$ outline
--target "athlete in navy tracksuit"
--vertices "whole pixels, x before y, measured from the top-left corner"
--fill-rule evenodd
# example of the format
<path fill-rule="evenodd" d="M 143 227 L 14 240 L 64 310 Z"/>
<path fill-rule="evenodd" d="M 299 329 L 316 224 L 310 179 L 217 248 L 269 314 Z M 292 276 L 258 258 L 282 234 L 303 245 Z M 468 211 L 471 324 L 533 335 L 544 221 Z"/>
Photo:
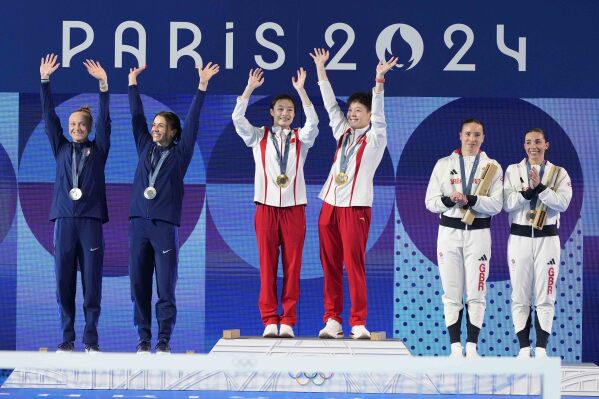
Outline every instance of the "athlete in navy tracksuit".
<path fill-rule="evenodd" d="M 63 129 L 54 108 L 48 77 L 59 67 L 56 55 L 50 54 L 42 59 L 40 67 L 41 82 L 41 100 L 46 130 L 56 162 L 56 176 L 49 219 L 55 222 L 54 243 L 55 268 L 57 287 L 57 298 L 64 342 L 58 346 L 58 352 L 70 352 L 74 350 L 75 333 L 74 329 L 77 262 L 81 270 L 83 294 L 85 326 L 83 338 L 86 352 L 99 352 L 97 327 L 100 311 L 104 246 L 102 224 L 108 221 L 105 188 L 105 177 L 104 170 L 110 147 L 111 123 L 109 113 L 109 97 L 106 73 L 98 62 L 87 60 L 84 64 L 91 75 L 100 81 L 99 110 L 94 141 L 87 140 L 93 122 L 89 107 L 82 107 L 70 114 L 68 131 L 73 141 L 69 142 L 63 134 Z"/>
<path fill-rule="evenodd" d="M 204 69 L 198 68 L 200 81 L 182 130 L 178 116 L 171 112 L 160 112 L 154 117 L 150 135 L 137 85 L 137 76 L 147 67 L 133 68 L 129 74 L 129 98 L 133 132 L 139 160 L 134 179 L 130 214 L 129 237 L 129 269 L 132 299 L 134 306 L 134 323 L 139 334 L 138 353 L 149 352 L 151 339 L 151 316 L 152 280 L 155 269 L 158 299 L 155 310 L 158 323 L 158 341 L 155 349 L 157 353 L 170 353 L 169 342 L 176 319 L 177 311 L 175 297 L 179 246 L 178 229 L 180 223 L 185 174 L 192 158 L 198 132 L 199 116 L 208 82 L 219 70 L 219 65 L 208 63 Z"/>

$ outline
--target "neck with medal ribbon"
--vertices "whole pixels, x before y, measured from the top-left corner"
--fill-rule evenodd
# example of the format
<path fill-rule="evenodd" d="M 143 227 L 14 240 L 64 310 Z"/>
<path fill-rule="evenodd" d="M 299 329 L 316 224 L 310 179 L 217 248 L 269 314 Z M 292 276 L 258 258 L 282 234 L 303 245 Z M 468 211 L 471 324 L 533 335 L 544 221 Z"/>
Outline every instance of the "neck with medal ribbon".
<path fill-rule="evenodd" d="M 151 166 L 149 176 L 149 186 L 145 189 L 143 194 L 146 199 L 150 200 L 154 199 L 157 195 L 157 191 L 155 188 L 155 183 L 160 170 L 164 162 L 168 156 L 170 152 L 170 148 L 165 150 L 161 151 L 160 157 L 156 165 L 154 167 L 155 159 L 155 152 L 157 147 L 153 146 L 151 154 L 150 165 Z"/>
<path fill-rule="evenodd" d="M 530 201 L 530 206 L 529 210 L 526 215 L 528 220 L 534 221 L 536 214 L 536 206 L 538 199 L 538 194 L 539 193 L 535 192 L 532 197 Z M 545 169 L 546 162 L 547 161 L 543 160 L 540 165 L 539 178 L 539 185 L 542 181 Z M 530 176 L 532 167 L 530 162 L 527 158 L 526 163 L 527 169 L 528 185 L 530 188 Z"/>
<path fill-rule="evenodd" d="M 289 150 L 290 146 L 290 142 L 293 132 L 291 129 L 285 140 L 285 146 L 283 150 L 283 154 L 281 154 L 276 138 L 276 134 L 271 128 L 271 138 L 272 142 L 277 154 L 277 158 L 279 163 L 280 174 L 276 177 L 276 183 L 279 187 L 284 188 L 290 185 L 290 180 L 286 173 L 286 169 L 288 161 Z M 281 127 L 281 134 L 283 133 L 283 129 Z"/>
<path fill-rule="evenodd" d="M 480 152 L 476 154 L 472 168 L 470 174 L 468 181 L 466 183 L 465 172 L 465 167 L 464 156 L 460 150 L 459 156 L 461 177 L 462 193 L 465 195 L 470 195 L 471 190 L 475 175 L 480 159 Z M 468 205 L 464 205 L 462 208 L 465 212 L 468 208 Z"/>
<path fill-rule="evenodd" d="M 346 172 L 349 162 L 349 160 L 355 151 L 356 147 L 361 141 L 364 136 L 368 133 L 371 128 L 370 124 L 367 129 L 355 140 L 355 144 L 353 145 L 346 151 L 351 134 L 352 133 L 345 134 L 342 145 L 340 159 L 340 171 L 335 177 L 336 184 L 340 186 L 348 183 L 349 177 Z M 351 130 L 348 131 L 351 132 Z M 355 135 L 355 129 L 354 132 Z"/>
<path fill-rule="evenodd" d="M 82 171 L 87 158 L 88 158 L 91 153 L 91 148 L 85 145 L 85 143 L 78 143 L 72 142 L 72 161 L 71 165 L 72 183 L 72 187 L 69 192 L 69 198 L 74 201 L 78 201 L 82 198 L 83 194 L 82 190 L 79 187 L 79 177 Z M 77 164 L 77 153 L 80 152 L 80 158 Z M 79 148 L 79 151 L 76 149 Z"/>

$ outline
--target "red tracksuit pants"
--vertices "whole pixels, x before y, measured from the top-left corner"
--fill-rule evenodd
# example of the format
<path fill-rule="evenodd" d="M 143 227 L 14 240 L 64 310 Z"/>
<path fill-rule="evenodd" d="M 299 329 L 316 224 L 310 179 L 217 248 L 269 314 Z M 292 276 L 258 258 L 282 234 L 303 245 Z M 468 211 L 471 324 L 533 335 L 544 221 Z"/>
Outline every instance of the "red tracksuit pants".
<path fill-rule="evenodd" d="M 343 264 L 345 264 L 348 279 L 351 302 L 350 319 L 350 326 L 366 325 L 367 309 L 367 292 L 365 270 L 365 253 L 371 219 L 371 207 L 335 207 L 323 201 L 318 223 L 320 243 L 320 257 L 323 269 L 324 279 L 324 323 L 330 318 L 342 323 L 341 315 L 343 308 Z"/>
<path fill-rule="evenodd" d="M 296 307 L 299 295 L 299 286 L 302 256 L 306 228 L 305 215 L 305 205 L 286 207 L 275 207 L 257 203 L 255 218 L 255 229 L 258 247 L 260 267 L 260 281 L 259 308 L 263 324 L 286 324 L 294 327 L 296 321 Z M 282 254 L 283 282 L 281 299 L 283 314 L 278 316 L 277 276 L 279 253 L 280 246 Z"/>

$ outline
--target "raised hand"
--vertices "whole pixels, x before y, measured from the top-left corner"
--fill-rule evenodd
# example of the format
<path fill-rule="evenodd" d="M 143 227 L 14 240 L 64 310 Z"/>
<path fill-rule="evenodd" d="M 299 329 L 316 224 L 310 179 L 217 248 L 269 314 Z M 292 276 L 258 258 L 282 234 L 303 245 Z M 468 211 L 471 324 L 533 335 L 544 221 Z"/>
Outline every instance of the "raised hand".
<path fill-rule="evenodd" d="M 251 90 L 253 90 L 261 86 L 264 82 L 264 71 L 260 68 L 256 68 L 255 70 L 253 69 L 250 70 L 248 80 L 247 86 L 251 88 Z"/>
<path fill-rule="evenodd" d="M 198 89 L 202 91 L 206 91 L 209 82 L 211 78 L 219 72 L 219 65 L 215 63 L 209 62 L 203 68 L 197 67 L 199 77 L 200 81 L 198 87 Z"/>
<path fill-rule="evenodd" d="M 299 91 L 304 88 L 304 86 L 306 78 L 306 71 L 302 68 L 304 67 L 299 67 L 301 68 L 297 70 L 297 78 L 294 76 L 292 76 L 292 84 L 294 88 L 298 91 Z"/>
<path fill-rule="evenodd" d="M 145 65 L 138 67 L 130 68 L 128 77 L 130 78 L 132 77 L 136 79 L 147 67 L 147 65 Z"/>
<path fill-rule="evenodd" d="M 262 86 L 264 82 L 263 71 L 260 67 L 249 71 L 248 81 L 246 86 L 242 94 L 241 93 L 241 98 L 248 100 L 255 88 Z"/>
<path fill-rule="evenodd" d="M 86 68 L 88 73 L 93 77 L 99 81 L 102 82 L 107 82 L 107 74 L 98 61 L 90 60 L 91 59 L 86 59 L 86 61 L 82 63 Z"/>
<path fill-rule="evenodd" d="M 324 68 L 325 63 L 328 61 L 329 57 L 329 51 L 321 48 L 314 48 L 314 53 L 309 53 L 309 54 L 313 59 L 317 67 L 319 66 L 323 66 Z"/>
<path fill-rule="evenodd" d="M 200 82 L 204 82 L 207 83 L 212 77 L 218 73 L 219 73 L 219 65 L 215 63 L 213 64 L 212 62 L 208 62 L 203 69 L 199 67 L 198 68 L 197 67 L 200 80 Z"/>
<path fill-rule="evenodd" d="M 379 62 L 376 68 L 376 72 L 377 76 L 383 76 L 396 65 L 398 61 L 398 57 L 392 57 L 391 59 L 387 61 L 383 60 L 379 61 Z"/>
<path fill-rule="evenodd" d="M 60 63 L 57 63 L 57 55 L 53 54 L 48 54 L 44 57 L 42 57 L 40 65 L 40 75 L 41 79 L 45 80 L 49 79 L 49 77 L 60 65 Z"/>

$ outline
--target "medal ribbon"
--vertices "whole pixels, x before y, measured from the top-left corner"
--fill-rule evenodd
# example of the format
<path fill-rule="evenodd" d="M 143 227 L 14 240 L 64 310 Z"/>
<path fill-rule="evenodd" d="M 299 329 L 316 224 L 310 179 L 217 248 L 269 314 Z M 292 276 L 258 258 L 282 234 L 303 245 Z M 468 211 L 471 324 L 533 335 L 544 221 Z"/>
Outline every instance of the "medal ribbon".
<path fill-rule="evenodd" d="M 79 177 L 81 173 L 87 158 L 91 152 L 90 148 L 81 146 L 81 157 L 77 165 L 77 153 L 74 142 L 73 144 L 72 149 L 72 163 L 71 167 L 72 177 L 72 188 L 78 188 Z"/>
<path fill-rule="evenodd" d="M 469 195 L 471 190 L 477 168 L 479 163 L 480 157 L 480 153 L 477 154 L 475 158 L 467 184 L 466 185 L 465 172 L 465 167 L 464 158 L 461 152 L 459 156 L 461 177 L 462 191 L 464 195 Z"/>
<path fill-rule="evenodd" d="M 535 210 L 538 198 L 538 193 L 535 192 L 532 197 L 530 203 L 530 210 Z M 539 176 L 540 174 L 539 184 L 541 184 L 543 178 L 546 162 L 547 161 L 543 161 L 541 164 L 540 169 Z M 530 183 L 530 179 L 531 165 L 528 158 L 526 162 L 527 168 L 528 186 L 531 187 Z"/>
<path fill-rule="evenodd" d="M 271 130 L 271 134 L 272 132 L 271 138 L 277 154 L 277 158 L 279 163 L 280 169 L 280 175 L 286 175 L 286 169 L 288 161 L 289 150 L 290 146 L 290 142 L 293 132 L 291 129 L 285 141 L 284 153 L 282 157 L 276 138 L 276 134 Z M 282 134 L 282 128 L 281 131 Z"/>
<path fill-rule="evenodd" d="M 351 134 L 347 134 L 345 135 L 341 150 L 340 165 L 340 173 L 346 173 L 347 168 L 348 166 L 349 160 L 353 154 L 357 145 L 361 140 L 371 129 L 371 124 L 364 132 L 364 133 L 359 136 L 356 140 L 354 145 L 353 145 L 348 149 L 346 155 L 346 148 Z"/>
<path fill-rule="evenodd" d="M 170 153 L 170 149 L 162 152 L 155 168 L 151 169 L 150 173 L 149 174 L 149 187 L 154 187 L 155 183 L 156 180 L 160 170 L 164 162 Z M 154 154 L 156 147 L 153 147 L 152 150 L 150 164 L 151 162 L 151 166 L 154 162 Z"/>

